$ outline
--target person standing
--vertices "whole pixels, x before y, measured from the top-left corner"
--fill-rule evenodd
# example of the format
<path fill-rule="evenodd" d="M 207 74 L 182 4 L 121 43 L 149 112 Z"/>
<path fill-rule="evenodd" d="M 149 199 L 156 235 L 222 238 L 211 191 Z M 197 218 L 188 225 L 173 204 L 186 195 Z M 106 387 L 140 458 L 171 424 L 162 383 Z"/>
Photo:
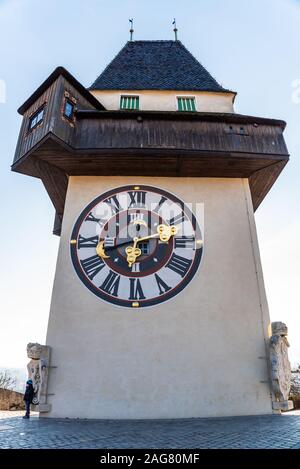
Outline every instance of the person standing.
<path fill-rule="evenodd" d="M 25 401 L 26 411 L 25 416 L 22 418 L 30 418 L 30 405 L 32 402 L 34 396 L 34 392 L 33 383 L 31 379 L 29 379 L 26 383 L 26 389 L 25 391 L 23 400 Z"/>

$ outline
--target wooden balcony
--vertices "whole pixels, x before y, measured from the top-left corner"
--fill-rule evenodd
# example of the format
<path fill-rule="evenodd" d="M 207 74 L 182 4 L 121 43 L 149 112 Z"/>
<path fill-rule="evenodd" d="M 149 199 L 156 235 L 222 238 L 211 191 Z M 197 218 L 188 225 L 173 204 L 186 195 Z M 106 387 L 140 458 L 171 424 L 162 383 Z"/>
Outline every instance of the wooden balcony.
<path fill-rule="evenodd" d="M 283 121 L 233 114 L 132 111 L 106 111 L 97 100 L 65 70 L 59 67 L 19 110 L 24 116 L 12 170 L 32 176 L 41 178 L 56 209 L 58 219 L 62 219 L 68 176 L 73 175 L 121 175 L 187 177 L 241 177 L 249 179 L 254 209 L 257 208 L 276 180 L 289 158 L 283 135 L 285 125 Z M 70 121 L 64 117 L 62 110 L 65 96 L 70 96 L 76 103 L 76 111 L 74 119 Z M 41 124 L 29 133 L 28 126 L 33 113 L 45 104 L 45 115 Z"/>

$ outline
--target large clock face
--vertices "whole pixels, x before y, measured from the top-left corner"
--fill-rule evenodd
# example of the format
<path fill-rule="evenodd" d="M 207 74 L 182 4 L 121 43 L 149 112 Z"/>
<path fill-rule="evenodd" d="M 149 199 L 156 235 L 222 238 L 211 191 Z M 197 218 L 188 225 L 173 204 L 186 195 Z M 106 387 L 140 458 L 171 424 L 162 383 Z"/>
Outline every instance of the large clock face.
<path fill-rule="evenodd" d="M 148 186 L 125 186 L 104 193 L 91 202 L 80 215 L 73 229 L 70 242 L 72 261 L 78 276 L 88 289 L 100 298 L 115 305 L 127 307 L 146 307 L 159 304 L 178 294 L 193 278 L 200 264 L 203 248 L 203 242 L 199 226 L 191 210 L 177 197 L 161 189 Z"/>

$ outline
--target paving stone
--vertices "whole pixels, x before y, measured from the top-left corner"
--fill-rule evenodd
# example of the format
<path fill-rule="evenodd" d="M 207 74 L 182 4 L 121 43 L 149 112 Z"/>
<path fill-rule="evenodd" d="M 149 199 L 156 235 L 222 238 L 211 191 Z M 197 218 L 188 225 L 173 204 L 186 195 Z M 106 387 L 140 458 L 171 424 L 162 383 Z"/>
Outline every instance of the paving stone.
<path fill-rule="evenodd" d="M 22 420 L 22 414 L 18 413 L 13 414 L 1 412 L 0 417 L 0 448 L 87 448 L 91 449 L 130 448 L 149 448 L 153 449 L 164 448 L 168 449 L 185 448 L 195 449 L 212 448 L 255 448 L 259 449 L 270 448 L 289 448 L 300 449 L 300 414 L 294 414 L 278 416 L 265 416 L 207 419 L 161 420 L 116 421 L 110 420 L 49 419 L 39 418 L 36 414 L 29 420 Z"/>

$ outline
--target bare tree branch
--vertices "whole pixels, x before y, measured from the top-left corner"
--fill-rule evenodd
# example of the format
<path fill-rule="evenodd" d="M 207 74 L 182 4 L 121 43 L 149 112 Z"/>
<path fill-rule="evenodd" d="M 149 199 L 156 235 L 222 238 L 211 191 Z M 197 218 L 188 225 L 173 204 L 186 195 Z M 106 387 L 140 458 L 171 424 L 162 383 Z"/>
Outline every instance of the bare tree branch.
<path fill-rule="evenodd" d="M 8 371 L 6 370 L 2 371 L 0 371 L 0 390 L 1 388 L 4 389 L 13 390 L 16 384 L 16 378 L 12 377 Z"/>

